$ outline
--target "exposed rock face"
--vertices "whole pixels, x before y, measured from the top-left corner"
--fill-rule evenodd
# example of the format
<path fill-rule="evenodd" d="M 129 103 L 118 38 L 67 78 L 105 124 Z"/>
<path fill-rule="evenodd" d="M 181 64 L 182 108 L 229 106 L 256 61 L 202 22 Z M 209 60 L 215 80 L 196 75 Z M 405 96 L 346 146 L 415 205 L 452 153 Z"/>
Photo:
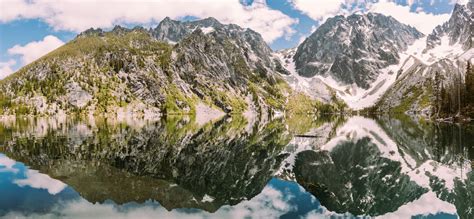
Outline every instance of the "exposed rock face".
<path fill-rule="evenodd" d="M 85 91 L 76 83 L 68 83 L 70 84 L 66 84 L 67 93 L 67 97 L 69 104 L 73 105 L 75 107 L 81 108 L 86 106 L 92 98 L 92 97 L 89 93 Z"/>
<path fill-rule="evenodd" d="M 418 51 L 406 60 L 407 65 L 403 65 L 399 71 L 396 82 L 391 87 L 383 96 L 376 105 L 377 110 L 385 112 L 390 111 L 414 113 L 421 113 L 430 116 L 432 103 L 435 99 L 433 93 L 435 77 L 438 74 L 442 79 L 441 83 L 443 87 L 458 87 L 460 82 L 464 80 L 464 76 L 468 60 L 472 62 L 474 56 L 472 40 L 474 35 L 474 17 L 473 12 L 474 2 L 471 1 L 465 5 L 456 4 L 451 17 L 449 21 L 437 27 L 426 39 L 426 46 Z"/>
<path fill-rule="evenodd" d="M 437 73 L 444 79 L 443 86 L 451 86 L 463 77 L 465 67 L 464 63 L 456 63 L 456 61 L 447 59 L 443 59 L 430 65 L 425 64 L 414 56 L 409 58 L 413 60 L 413 64 L 405 69 L 400 69 L 400 74 L 397 80 L 387 92 L 385 93 L 376 106 L 377 110 L 385 112 L 390 111 L 400 113 L 420 113 L 430 117 L 431 111 L 431 102 L 434 101 L 433 94 L 433 80 Z"/>
<path fill-rule="evenodd" d="M 456 4 L 453 11 L 452 15 L 448 22 L 436 27 L 433 31 L 427 38 L 427 49 L 431 49 L 437 46 L 441 45 L 441 38 L 446 35 L 449 39 L 449 44 L 453 45 L 457 43 L 461 44 L 463 49 L 467 50 L 472 48 L 473 44 L 474 28 L 474 12 L 474 1 L 470 1 L 465 5 Z"/>
<path fill-rule="evenodd" d="M 255 66 L 260 62 L 259 67 L 264 67 L 269 69 L 276 70 L 280 63 L 271 59 L 272 50 L 270 48 L 265 42 L 259 33 L 247 28 L 241 28 L 240 26 L 232 24 L 224 25 L 214 18 L 210 17 L 202 20 L 182 22 L 172 20 L 169 18 L 165 18 L 155 29 L 149 30 L 152 36 L 159 40 L 177 43 L 189 36 L 194 32 L 199 32 L 199 30 L 204 34 L 209 34 L 216 38 L 217 40 L 222 42 L 224 38 L 232 39 L 231 43 L 239 47 L 242 53 L 248 61 Z M 284 73 L 285 69 L 281 69 L 282 73 Z"/>
<path fill-rule="evenodd" d="M 319 152 L 313 151 L 305 151 L 298 154 L 294 169 L 297 181 L 307 190 L 316 196 L 321 203 L 328 209 L 340 213 L 350 212 L 355 215 L 366 215 L 376 216 L 395 211 L 398 207 L 417 199 L 427 190 L 419 186 L 406 175 L 401 173 L 399 163 L 386 158 L 380 157 L 379 152 L 376 146 L 370 143 L 369 138 L 364 138 L 356 142 L 345 142 L 341 143 L 331 152 L 323 151 Z"/>
<path fill-rule="evenodd" d="M 329 19 L 322 25 L 308 38 L 299 46 L 294 57 L 296 69 L 301 76 L 311 77 L 315 75 L 331 76 L 338 81 L 347 84 L 354 84 L 366 90 L 379 74 L 379 70 L 390 65 L 398 63 L 400 58 L 398 52 L 404 50 L 417 39 L 424 35 L 414 28 L 400 23 L 393 18 L 374 13 L 369 13 L 365 15 L 354 14 L 347 17 L 341 16 L 337 16 Z"/>
<path fill-rule="evenodd" d="M 113 113 L 126 110 L 120 108 L 146 106 L 143 112 L 176 113 L 194 113 L 197 104 L 202 103 L 219 108 L 225 112 L 244 112 L 248 106 L 244 98 L 251 95 L 259 111 L 277 110 L 282 110 L 289 89 L 282 85 L 286 84 L 277 72 L 285 71 L 277 59 L 273 59 L 271 50 L 260 35 L 254 31 L 231 24 L 225 25 L 212 18 L 189 22 L 180 22 L 166 18 L 154 29 L 146 30 L 141 27 L 129 29 L 118 26 L 108 33 L 100 29 L 89 29 L 70 42 L 22 69 L 0 83 L 0 89 L 7 100 L 15 105 L 26 105 L 22 110 L 12 107 L 3 114 L 55 112 L 54 105 L 65 111 L 76 111 Z M 34 96 L 44 96 L 47 101 L 46 110 L 39 110 L 27 101 Z M 174 41 L 173 46 L 168 41 Z"/>
<path fill-rule="evenodd" d="M 285 156 L 280 154 L 281 150 L 290 140 L 284 124 L 279 121 L 273 121 L 268 124 L 259 124 L 248 132 L 245 128 L 245 124 L 237 120 L 216 122 L 213 126 L 197 128 L 194 123 L 183 120 L 170 119 L 163 123 L 148 123 L 141 127 L 102 124 L 98 125 L 71 122 L 61 124 L 56 128 L 38 123 L 39 128 L 48 127 L 42 134 L 42 138 L 35 138 L 35 132 L 30 130 L 25 133 L 12 133 L 1 139 L 3 144 L 0 151 L 25 164 L 69 185 L 88 201 L 101 203 L 111 200 L 118 204 L 134 202 L 143 203 L 150 200 L 158 201 L 164 207 L 169 210 L 177 208 L 197 208 L 212 212 L 225 205 L 234 205 L 259 194 L 278 168 Z M 34 139 L 38 139 L 38 143 L 30 144 Z M 36 130 L 35 124 L 31 129 Z"/>

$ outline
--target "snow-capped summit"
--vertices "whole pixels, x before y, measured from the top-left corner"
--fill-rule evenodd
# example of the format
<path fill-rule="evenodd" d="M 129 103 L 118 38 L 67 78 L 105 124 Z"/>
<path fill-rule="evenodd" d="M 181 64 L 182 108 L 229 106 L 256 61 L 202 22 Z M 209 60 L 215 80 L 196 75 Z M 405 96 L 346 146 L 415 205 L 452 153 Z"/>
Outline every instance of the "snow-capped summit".
<path fill-rule="evenodd" d="M 426 37 L 426 41 L 417 41 L 415 44 L 416 49 L 411 51 L 411 55 L 415 60 L 412 65 L 399 71 L 404 73 L 398 75 L 396 81 L 378 102 L 376 108 L 381 111 L 414 112 L 430 113 L 433 99 L 433 81 L 438 73 L 443 79 L 442 84 L 446 87 L 457 87 L 459 82 L 463 80 L 465 73 L 467 62 L 474 60 L 473 38 L 474 34 L 474 1 L 471 0 L 464 5 L 456 4 L 449 21 L 435 28 L 431 34 Z"/>
<path fill-rule="evenodd" d="M 329 76 L 342 84 L 349 85 L 355 84 L 358 88 L 368 89 L 380 74 L 380 69 L 384 68 L 390 65 L 396 64 L 400 61 L 399 52 L 404 50 L 417 39 L 423 37 L 423 34 L 414 28 L 403 24 L 391 17 L 375 13 L 370 13 L 366 14 L 354 14 L 347 17 L 341 16 L 337 16 L 329 19 L 323 24 L 308 38 L 299 46 L 294 57 L 296 69 L 301 76 L 311 77 L 316 75 Z"/>
<path fill-rule="evenodd" d="M 456 44 L 460 44 L 465 51 L 473 46 L 474 24 L 473 22 L 474 18 L 474 1 L 469 1 L 464 5 L 456 4 L 453 11 L 452 15 L 448 22 L 436 27 L 433 31 L 427 38 L 427 49 L 431 49 L 437 46 L 442 44 L 442 37 L 448 37 L 449 41 L 449 45 L 452 46 Z"/>

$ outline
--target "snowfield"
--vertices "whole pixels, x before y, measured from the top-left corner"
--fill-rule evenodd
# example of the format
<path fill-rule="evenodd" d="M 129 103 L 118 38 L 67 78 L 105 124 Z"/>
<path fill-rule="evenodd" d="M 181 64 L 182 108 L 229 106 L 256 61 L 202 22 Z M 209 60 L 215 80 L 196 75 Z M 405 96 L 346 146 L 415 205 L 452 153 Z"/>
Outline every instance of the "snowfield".
<path fill-rule="evenodd" d="M 415 159 L 408 154 L 401 151 L 394 140 L 373 120 L 362 117 L 356 116 L 350 118 L 343 126 L 337 129 L 335 137 L 320 147 L 320 149 L 330 151 L 336 147 L 340 143 L 346 141 L 356 141 L 365 137 L 369 137 L 374 144 L 378 147 L 382 157 L 388 158 L 401 164 L 401 173 L 408 175 L 412 181 L 416 182 L 421 187 L 429 188 L 429 176 L 425 174 L 428 172 L 437 177 L 444 180 L 446 188 L 450 190 L 454 189 L 454 179 L 457 177 L 461 179 L 465 179 L 471 170 L 470 162 L 465 162 L 461 167 L 457 166 L 449 166 L 430 159 L 425 161 L 420 165 L 416 163 Z"/>
<path fill-rule="evenodd" d="M 426 46 L 427 38 L 424 37 L 417 40 L 404 51 L 399 53 L 400 61 L 398 64 L 389 66 L 387 68 L 381 69 L 378 77 L 372 84 L 369 89 L 363 89 L 354 84 L 347 85 L 339 82 L 330 76 L 325 77 L 318 75 L 311 77 L 304 77 L 299 75 L 295 68 L 295 64 L 293 58 L 297 48 L 276 53 L 275 57 L 279 58 L 285 67 L 291 74 L 284 77 L 292 88 L 296 90 L 304 93 L 316 99 L 324 100 L 325 102 L 330 101 L 331 95 L 331 91 L 335 91 L 338 97 L 344 101 L 351 109 L 359 110 L 373 106 L 395 82 L 398 76 L 408 71 L 418 61 L 427 66 L 435 64 L 442 59 L 470 61 L 474 61 L 474 48 L 464 52 L 461 44 L 457 43 L 450 45 L 448 36 L 443 36 L 439 45 L 431 49 L 427 50 Z"/>

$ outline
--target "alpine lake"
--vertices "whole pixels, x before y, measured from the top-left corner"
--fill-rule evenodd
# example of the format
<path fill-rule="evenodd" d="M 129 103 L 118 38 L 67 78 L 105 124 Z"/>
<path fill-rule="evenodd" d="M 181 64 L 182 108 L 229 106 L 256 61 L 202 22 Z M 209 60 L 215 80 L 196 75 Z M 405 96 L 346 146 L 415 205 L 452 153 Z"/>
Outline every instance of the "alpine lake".
<path fill-rule="evenodd" d="M 235 116 L 204 124 L 195 123 L 195 118 L 172 116 L 156 121 L 115 121 L 104 119 L 43 118 L 5 118 L 0 121 L 0 217 L 13 218 L 275 218 L 474 218 L 474 124 L 433 123 L 403 115 L 386 116 L 371 118 L 360 116 L 304 116 L 250 122 L 243 117 Z"/>

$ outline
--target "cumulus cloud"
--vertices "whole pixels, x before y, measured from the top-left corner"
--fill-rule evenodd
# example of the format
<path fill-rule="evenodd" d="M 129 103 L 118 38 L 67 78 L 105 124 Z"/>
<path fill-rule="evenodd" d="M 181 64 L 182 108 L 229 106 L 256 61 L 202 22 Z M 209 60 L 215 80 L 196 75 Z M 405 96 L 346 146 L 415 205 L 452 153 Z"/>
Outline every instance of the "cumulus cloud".
<path fill-rule="evenodd" d="M 43 16 L 45 16 L 48 12 L 45 7 L 32 7 L 32 5 L 23 0 L 4 0 L 0 1 L 0 22 L 7 22 L 12 20 L 24 18 L 23 19 L 37 18 Z"/>
<path fill-rule="evenodd" d="M 23 46 L 19 45 L 16 45 L 7 50 L 10 55 L 21 55 L 22 64 L 28 64 L 34 61 L 42 56 L 59 47 L 65 43 L 53 35 L 49 35 L 38 41 L 34 41 L 27 44 Z"/>
<path fill-rule="evenodd" d="M 52 178 L 49 176 L 45 174 L 39 173 L 39 171 L 35 170 L 26 170 L 25 176 L 28 178 L 24 179 L 19 179 L 14 181 L 14 183 L 21 187 L 25 186 L 29 186 L 33 188 L 42 189 L 46 189 L 49 193 L 53 195 L 57 194 L 67 187 L 67 185 L 60 181 Z"/>
<path fill-rule="evenodd" d="M 49 213 L 45 215 L 30 215 L 30 217 L 50 217 L 57 214 L 62 215 L 68 218 L 89 218 L 93 217 L 104 218 L 124 219 L 135 218 L 142 218 L 146 219 L 151 218 L 227 218 L 278 218 L 286 213 L 290 210 L 295 210 L 297 206 L 291 206 L 282 192 L 270 186 L 266 186 L 260 194 L 250 200 L 242 202 L 234 206 L 227 205 L 220 208 L 217 212 L 211 213 L 200 210 L 194 211 L 190 213 L 176 209 L 169 211 L 162 207 L 150 205 L 137 206 L 136 208 L 128 208 L 124 210 L 111 203 L 100 203 L 92 204 L 83 199 L 67 201 L 68 202 L 60 204 L 52 210 L 55 213 Z M 10 218 L 24 217 L 24 215 L 18 212 L 11 212 L 5 217 Z"/>
<path fill-rule="evenodd" d="M 398 4 L 386 0 L 382 0 L 379 2 L 374 4 L 370 7 L 369 11 L 380 13 L 385 15 L 389 15 L 401 22 L 410 25 L 414 27 L 420 31 L 425 34 L 430 34 L 436 26 L 441 24 L 445 22 L 450 19 L 450 14 L 441 14 L 437 15 L 428 13 L 421 11 L 415 12 L 411 12 L 409 6 L 396 5 Z"/>
<path fill-rule="evenodd" d="M 16 165 L 16 161 L 9 158 L 1 154 L 0 155 L 0 172 L 11 172 L 16 173 L 20 170 L 16 168 L 14 168 L 15 163 Z M 1 62 L 0 64 L 1 66 Z"/>
<path fill-rule="evenodd" d="M 294 8 L 309 16 L 311 18 L 316 21 L 324 22 L 327 18 L 332 17 L 338 15 L 346 15 L 351 14 L 357 11 L 365 11 L 366 7 L 376 0 L 320 0 L 316 1 L 312 0 L 290 0 Z"/>
<path fill-rule="evenodd" d="M 6 77 L 14 72 L 13 67 L 16 63 L 16 61 L 12 59 L 9 60 L 5 62 L 0 62 L 0 80 Z"/>
<path fill-rule="evenodd" d="M 322 20 L 326 17 L 338 13 L 346 2 L 345 0 L 320 0 L 316 1 L 312 0 L 293 0 L 292 2 L 295 9 L 296 9 L 304 13 L 310 17 L 315 20 Z"/>
<path fill-rule="evenodd" d="M 405 6 L 399 5 L 391 0 L 382 0 L 378 1 L 370 0 L 323 0 L 319 1 L 305 0 L 291 0 L 294 8 L 306 14 L 313 19 L 317 21 L 323 21 L 327 18 L 337 15 L 346 15 L 354 13 L 355 11 L 372 12 L 380 13 L 386 15 L 391 16 L 403 23 L 413 26 L 423 33 L 428 34 L 437 26 L 448 20 L 451 14 L 437 14 L 437 15 L 425 12 L 420 8 L 414 12 L 410 10 L 410 6 L 415 3 L 415 0 L 407 1 L 408 5 Z"/>
<path fill-rule="evenodd" d="M 175 19 L 186 16 L 193 16 L 201 18 L 214 17 L 225 23 L 234 23 L 244 27 L 253 29 L 260 33 L 267 42 L 271 42 L 279 37 L 293 34 L 294 30 L 290 27 L 298 21 L 284 14 L 281 11 L 270 9 L 264 0 L 256 0 L 251 3 L 246 4 L 242 4 L 237 0 L 203 0 L 190 2 L 189 0 L 164 0 L 144 1 L 122 0 L 94 1 L 89 0 L 81 1 L 66 0 L 62 1 L 42 0 L 29 1 L 25 0 L 9 0 L 8 7 L 2 7 L 0 15 L 0 22 L 8 22 L 16 19 L 27 18 L 37 18 L 41 19 L 57 30 L 65 30 L 79 32 L 92 27 L 108 28 L 114 25 L 132 23 L 145 24 L 161 21 L 166 15 Z"/>

